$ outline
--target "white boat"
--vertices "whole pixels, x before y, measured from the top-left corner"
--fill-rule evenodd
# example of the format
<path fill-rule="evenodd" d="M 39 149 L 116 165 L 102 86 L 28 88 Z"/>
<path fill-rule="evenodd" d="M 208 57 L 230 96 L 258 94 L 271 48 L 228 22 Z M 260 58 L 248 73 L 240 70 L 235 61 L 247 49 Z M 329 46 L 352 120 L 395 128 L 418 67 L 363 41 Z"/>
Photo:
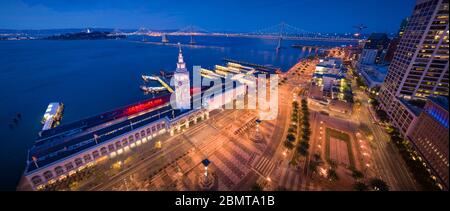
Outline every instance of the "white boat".
<path fill-rule="evenodd" d="M 54 102 L 56 103 L 50 103 L 47 108 L 42 120 L 42 122 L 43 126 L 42 131 L 51 129 L 52 128 L 56 126 L 62 118 L 62 114 L 64 107 L 65 106 L 61 103 L 60 103 Z"/>
<path fill-rule="evenodd" d="M 155 93 L 165 91 L 168 89 L 165 87 L 154 87 L 142 86 L 140 87 L 144 92 Z"/>
<path fill-rule="evenodd" d="M 148 82 L 149 81 L 153 81 L 151 80 L 156 81 L 160 80 L 159 79 L 158 77 L 152 76 L 143 75 L 141 76 L 144 81 Z"/>

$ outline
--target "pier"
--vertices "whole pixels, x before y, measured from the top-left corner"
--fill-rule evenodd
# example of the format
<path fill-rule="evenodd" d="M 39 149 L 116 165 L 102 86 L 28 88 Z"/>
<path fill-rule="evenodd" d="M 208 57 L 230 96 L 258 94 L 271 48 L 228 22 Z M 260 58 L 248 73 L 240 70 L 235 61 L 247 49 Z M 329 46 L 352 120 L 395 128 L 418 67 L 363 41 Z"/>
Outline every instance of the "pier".
<path fill-rule="evenodd" d="M 264 66 L 265 65 L 256 64 L 248 62 L 240 61 L 226 58 L 222 59 L 227 62 L 235 63 L 247 66 L 254 68 L 259 71 L 261 71 L 267 73 L 274 73 L 279 70 L 280 70 L 280 68 Z"/>

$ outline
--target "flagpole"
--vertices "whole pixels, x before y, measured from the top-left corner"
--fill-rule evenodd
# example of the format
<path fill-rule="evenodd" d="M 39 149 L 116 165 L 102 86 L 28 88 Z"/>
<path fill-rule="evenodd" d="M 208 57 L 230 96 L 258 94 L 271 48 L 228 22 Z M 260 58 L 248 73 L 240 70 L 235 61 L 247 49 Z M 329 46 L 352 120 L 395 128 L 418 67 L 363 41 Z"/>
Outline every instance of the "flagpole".
<path fill-rule="evenodd" d="M 37 169 L 38 167 L 39 169 L 39 167 L 37 163 L 37 158 L 33 156 L 32 159 Z"/>

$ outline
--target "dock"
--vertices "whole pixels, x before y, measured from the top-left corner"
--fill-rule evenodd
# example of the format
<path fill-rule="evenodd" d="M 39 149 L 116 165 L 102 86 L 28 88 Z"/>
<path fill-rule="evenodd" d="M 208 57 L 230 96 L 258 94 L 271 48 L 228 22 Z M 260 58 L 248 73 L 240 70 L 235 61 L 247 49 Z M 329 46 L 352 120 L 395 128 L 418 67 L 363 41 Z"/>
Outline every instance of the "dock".
<path fill-rule="evenodd" d="M 150 76 L 142 75 L 142 79 L 145 81 L 150 81 L 150 80 L 154 81 L 158 81 L 161 85 L 171 93 L 175 92 L 174 91 L 170 85 L 164 81 L 161 77 L 155 76 Z M 146 87 L 146 89 L 151 90 L 157 90 L 161 88 L 159 87 Z M 142 87 L 141 88 L 142 90 Z"/>
<path fill-rule="evenodd" d="M 223 61 L 234 63 L 250 67 L 262 72 L 269 73 L 275 73 L 275 72 L 280 70 L 280 68 L 274 67 L 270 67 L 258 64 L 251 63 L 249 62 L 241 61 L 225 58 L 224 57 Z"/>

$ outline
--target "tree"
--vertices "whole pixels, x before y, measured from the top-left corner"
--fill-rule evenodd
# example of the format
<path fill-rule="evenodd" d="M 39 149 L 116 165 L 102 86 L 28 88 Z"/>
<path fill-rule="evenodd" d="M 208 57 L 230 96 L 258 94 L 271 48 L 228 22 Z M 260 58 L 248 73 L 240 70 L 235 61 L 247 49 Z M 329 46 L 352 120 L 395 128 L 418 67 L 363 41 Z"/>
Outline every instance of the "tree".
<path fill-rule="evenodd" d="M 376 110 L 376 114 L 379 119 L 383 122 L 385 122 L 389 120 L 388 114 L 384 111 L 379 109 L 380 110 Z"/>
<path fill-rule="evenodd" d="M 361 172 L 355 169 L 352 171 L 352 177 L 357 180 L 360 179 L 364 178 L 364 174 Z"/>
<path fill-rule="evenodd" d="M 311 132 L 309 128 L 304 128 L 302 132 L 303 132 L 303 136 L 305 139 L 309 139 L 309 138 L 311 134 Z"/>
<path fill-rule="evenodd" d="M 305 156 L 308 154 L 308 148 L 307 150 L 304 146 L 303 148 L 301 144 L 300 146 L 297 147 L 297 151 L 300 155 Z"/>
<path fill-rule="evenodd" d="M 287 149 L 292 150 L 294 147 L 293 143 L 290 141 L 286 140 L 284 143 L 284 145 Z"/>
<path fill-rule="evenodd" d="M 361 182 L 356 182 L 353 186 L 354 190 L 359 191 L 368 191 L 369 188 L 365 183 Z"/>
<path fill-rule="evenodd" d="M 380 191 L 389 191 L 389 187 L 386 182 L 381 179 L 377 178 L 374 178 L 370 180 L 370 186 L 371 186 L 373 190 Z"/>
<path fill-rule="evenodd" d="M 303 141 L 300 143 L 300 147 L 301 147 L 307 150 L 307 148 L 308 150 L 310 146 L 308 142 Z"/>
<path fill-rule="evenodd" d="M 296 138 L 294 134 L 290 133 L 288 134 L 286 139 L 291 142 L 295 141 Z"/>
<path fill-rule="evenodd" d="M 320 154 L 316 153 L 313 155 L 313 160 L 317 162 L 321 162 L 321 158 Z"/>
<path fill-rule="evenodd" d="M 311 161 L 309 164 L 309 167 L 312 172 L 316 172 L 317 168 L 319 165 L 319 163 L 315 161 Z"/>
<path fill-rule="evenodd" d="M 258 183 L 256 183 L 251 187 L 251 191 L 262 191 L 263 189 L 263 187 Z"/>
<path fill-rule="evenodd" d="M 328 179 L 331 181 L 335 181 L 339 180 L 339 178 L 335 169 L 334 170 L 333 168 L 329 170 L 328 173 Z"/>
<path fill-rule="evenodd" d="M 291 126 L 288 130 L 289 133 L 295 133 L 296 132 L 296 128 L 292 127 Z"/>

